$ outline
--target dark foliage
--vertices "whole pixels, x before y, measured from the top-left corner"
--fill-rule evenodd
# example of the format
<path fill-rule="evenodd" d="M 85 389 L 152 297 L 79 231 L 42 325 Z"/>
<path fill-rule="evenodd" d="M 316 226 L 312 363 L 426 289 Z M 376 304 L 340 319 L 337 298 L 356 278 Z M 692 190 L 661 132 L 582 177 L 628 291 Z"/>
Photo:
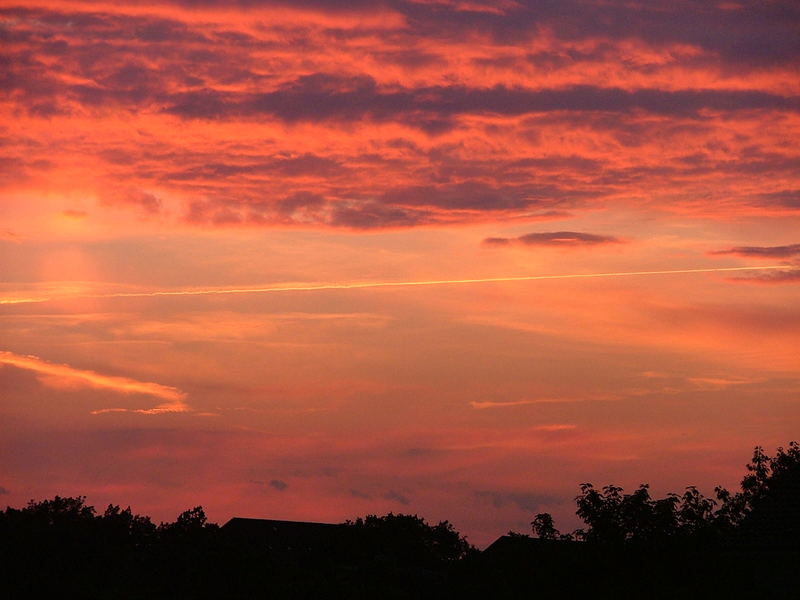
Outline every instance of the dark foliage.
<path fill-rule="evenodd" d="M 513 598 L 537 595 L 548 597 L 636 597 L 672 598 L 678 596 L 793 598 L 798 586 L 797 567 L 800 554 L 800 446 L 794 442 L 771 457 L 757 446 L 738 493 L 718 487 L 711 499 L 691 485 L 682 493 L 653 499 L 646 483 L 627 495 L 621 487 L 581 484 L 576 511 L 586 526 L 570 534 L 560 534 L 548 513 L 537 514 L 531 523 L 534 537 L 511 533 L 481 554 L 446 521 L 433 525 L 413 514 L 369 515 L 341 525 L 288 524 L 286 532 L 312 532 L 302 543 L 267 544 L 259 535 L 247 537 L 239 531 L 209 523 L 201 506 L 185 511 L 173 522 L 153 524 L 149 518 L 110 504 L 101 515 L 81 497 L 57 497 L 0 512 L 0 563 L 3 567 L 0 596 L 11 598 L 57 597 L 94 599 L 185 598 Z"/>
<path fill-rule="evenodd" d="M 715 488 L 715 498 L 706 497 L 694 486 L 688 486 L 682 494 L 670 493 L 660 499 L 652 499 L 648 484 L 642 484 L 632 494 L 625 494 L 622 487 L 608 485 L 599 490 L 590 483 L 580 484 L 580 493 L 576 498 L 577 514 L 588 527 L 578 529 L 570 534 L 562 534 L 555 528 L 552 516 L 547 513 L 538 514 L 531 523 L 534 536 L 543 539 L 579 540 L 612 546 L 651 546 L 677 540 L 685 543 L 728 539 L 733 531 L 746 519 L 775 486 L 800 468 L 800 444 L 791 441 L 787 449 L 779 447 L 774 458 L 766 455 L 762 447 L 756 447 L 751 461 L 746 467 L 748 474 L 742 479 L 740 492 L 732 493 L 720 486 Z"/>
<path fill-rule="evenodd" d="M 390 513 L 384 516 L 370 515 L 346 523 L 356 532 L 355 538 L 365 553 L 375 556 L 385 555 L 403 563 L 432 567 L 457 561 L 465 557 L 469 552 L 475 550 L 469 544 L 454 528 L 448 521 L 442 521 L 435 525 L 429 525 L 421 518 L 415 515 L 394 514 Z"/>
<path fill-rule="evenodd" d="M 796 533 L 800 525 L 800 445 L 792 441 L 787 448 L 779 447 L 774 458 L 767 455 L 761 447 L 756 447 L 738 492 L 733 493 L 720 486 L 715 488 L 713 498 L 704 496 L 695 486 L 688 486 L 682 494 L 669 493 L 663 498 L 653 498 L 646 483 L 627 495 L 621 487 L 608 485 L 599 490 L 590 483 L 581 484 L 576 513 L 587 525 L 569 534 L 560 534 L 548 513 L 537 514 L 531 524 L 534 537 L 543 540 L 580 541 L 594 566 L 590 571 L 595 581 L 604 581 L 609 590 L 650 592 L 658 597 L 670 597 L 680 591 L 697 593 L 703 591 L 714 596 L 726 591 L 735 596 L 791 598 L 800 580 L 793 575 L 800 558 L 800 537 Z M 573 589 L 589 590 L 573 582 Z M 556 569 L 567 564 L 564 560 Z"/>

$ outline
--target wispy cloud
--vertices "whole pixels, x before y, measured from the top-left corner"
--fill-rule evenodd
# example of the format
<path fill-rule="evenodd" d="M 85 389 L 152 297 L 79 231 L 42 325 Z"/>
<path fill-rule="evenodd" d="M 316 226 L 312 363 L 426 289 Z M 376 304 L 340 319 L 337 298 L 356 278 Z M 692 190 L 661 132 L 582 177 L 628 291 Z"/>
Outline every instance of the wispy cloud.
<path fill-rule="evenodd" d="M 99 409 L 91 411 L 90 414 L 95 415 L 119 412 L 126 412 L 151 415 L 170 413 L 177 413 L 190 412 L 188 407 L 183 401 L 177 401 L 160 404 L 150 409 L 131 409 L 118 407 Z M 198 416 L 217 416 L 215 413 L 197 413 Z"/>
<path fill-rule="evenodd" d="M 531 246 L 572 247 L 622 243 L 622 240 L 612 236 L 594 234 L 581 232 L 563 231 L 549 232 L 530 233 L 514 238 L 492 237 L 483 240 L 483 244 L 489 246 L 502 246 L 515 244 Z"/>
<path fill-rule="evenodd" d="M 281 480 L 278 479 L 274 479 L 269 482 L 269 486 L 280 492 L 284 491 L 288 488 L 288 484 Z"/>
<path fill-rule="evenodd" d="M 800 259 L 792 259 L 783 269 L 777 270 L 773 270 L 763 273 L 756 273 L 743 277 L 733 277 L 728 280 L 741 283 L 770 284 L 793 284 L 800 283 Z"/>
<path fill-rule="evenodd" d="M 577 425 L 573 424 L 548 424 L 535 427 L 534 430 L 539 431 L 552 432 L 572 430 L 577 429 Z"/>
<path fill-rule="evenodd" d="M 792 270 L 779 271 L 757 276 L 745 278 L 736 278 L 735 281 L 751 283 L 771 284 L 794 283 L 800 283 L 800 268 Z"/>
<path fill-rule="evenodd" d="M 564 499 L 547 494 L 534 492 L 516 492 L 488 490 L 476 490 L 474 493 L 477 498 L 483 501 L 488 501 L 496 508 L 501 508 L 507 505 L 515 505 L 518 509 L 530 513 L 537 512 L 542 505 L 562 504 Z"/>
<path fill-rule="evenodd" d="M 33 355 L 20 355 L 7 351 L 0 351 L 0 364 L 5 364 L 37 373 L 42 383 L 51 387 L 78 386 L 111 390 L 123 394 L 143 394 L 161 399 L 166 402 L 148 409 L 106 408 L 92 411 L 92 415 L 113 412 L 133 412 L 143 414 L 153 414 L 186 412 L 190 409 L 185 403 L 186 394 L 176 388 L 156 383 L 140 381 L 124 377 L 106 375 L 89 370 L 78 369 L 64 364 L 51 363 Z"/>
<path fill-rule="evenodd" d="M 792 245 L 772 246 L 740 246 L 727 249 L 713 251 L 709 254 L 716 255 L 733 255 L 747 257 L 784 258 L 800 255 L 800 244 L 790 244 Z"/>
<path fill-rule="evenodd" d="M 579 402 L 582 400 L 571 398 L 540 398 L 536 399 L 528 399 L 502 402 L 494 401 L 473 401 L 469 403 L 472 408 L 480 410 L 515 407 L 524 405 L 566 403 Z M 564 426 L 556 426 L 560 428 L 564 428 Z M 574 428 L 574 426 L 569 426 L 569 428 Z"/>
<path fill-rule="evenodd" d="M 411 501 L 408 497 L 394 490 L 390 490 L 381 496 L 385 499 L 405 505 L 410 505 Z"/>
<path fill-rule="evenodd" d="M 732 386 L 745 385 L 764 382 L 765 378 L 741 377 L 689 377 L 688 381 L 697 386 L 703 389 L 716 389 L 727 388 Z"/>
<path fill-rule="evenodd" d="M 711 255 L 733 255 L 747 258 L 786 259 L 783 269 L 773 270 L 767 273 L 756 273 L 743 277 L 730 278 L 734 282 L 765 284 L 795 284 L 800 282 L 800 243 L 776 246 L 739 246 L 710 252 Z"/>

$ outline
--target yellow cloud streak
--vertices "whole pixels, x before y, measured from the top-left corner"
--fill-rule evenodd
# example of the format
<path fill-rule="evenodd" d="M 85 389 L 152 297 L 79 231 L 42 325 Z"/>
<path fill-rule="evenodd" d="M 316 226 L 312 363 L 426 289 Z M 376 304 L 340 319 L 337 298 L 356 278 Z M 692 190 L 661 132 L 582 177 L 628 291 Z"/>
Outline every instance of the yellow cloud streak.
<path fill-rule="evenodd" d="M 145 414 L 157 414 L 167 412 L 185 412 L 189 410 L 183 401 L 186 397 L 185 393 L 173 387 L 149 382 L 143 382 L 124 377 L 104 375 L 93 371 L 77 369 L 67 365 L 47 362 L 35 356 L 29 355 L 19 355 L 6 351 L 0 351 L 0 364 L 7 364 L 22 369 L 33 371 L 44 377 L 43 383 L 47 384 L 47 378 L 60 379 L 89 387 L 107 389 L 126 394 L 143 394 L 163 399 L 167 402 L 150 409 L 104 409 L 92 411 L 92 414 L 123 411 L 134 412 Z"/>
<path fill-rule="evenodd" d="M 540 398 L 542 399 L 534 399 L 510 401 L 472 401 L 468 404 L 473 408 L 479 410 L 513 407 L 525 405 L 540 404 L 548 404 L 582 402 L 582 400 L 574 399 Z"/>
<path fill-rule="evenodd" d="M 339 283 L 330 283 L 310 285 L 295 285 L 243 288 L 219 288 L 168 290 L 159 290 L 148 292 L 129 292 L 69 295 L 35 298 L 1 298 L 0 304 L 16 304 L 37 303 L 58 300 L 87 299 L 138 298 L 176 296 L 189 296 L 289 292 L 361 289 L 391 287 L 406 287 L 529 281 L 564 279 L 597 278 L 656 275 L 745 271 L 752 270 L 792 269 L 786 265 L 773 265 L 769 266 L 753 266 L 625 272 L 519 276 L 488 278 L 453 279 L 412 281 Z"/>

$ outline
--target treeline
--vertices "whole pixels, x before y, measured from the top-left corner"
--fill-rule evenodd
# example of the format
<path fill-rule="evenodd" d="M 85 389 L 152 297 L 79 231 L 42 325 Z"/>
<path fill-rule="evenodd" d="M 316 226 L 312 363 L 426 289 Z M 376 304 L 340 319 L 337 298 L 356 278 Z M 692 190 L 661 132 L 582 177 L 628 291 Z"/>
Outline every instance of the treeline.
<path fill-rule="evenodd" d="M 795 441 L 770 456 L 757 446 L 738 492 L 717 488 L 713 497 L 707 497 L 691 486 L 682 493 L 653 499 L 646 484 L 629 494 L 612 484 L 601 489 L 583 483 L 575 504 L 585 526 L 569 534 L 559 533 L 550 515 L 543 513 L 533 517 L 531 535 L 511 532 L 485 551 L 477 551 L 447 520 L 433 525 L 415 515 L 373 515 L 347 522 L 306 543 L 276 545 L 208 522 L 201 506 L 185 511 L 173 522 L 154 524 L 150 518 L 112 504 L 100 513 L 82 497 L 57 497 L 0 512 L 0 597 L 13 598 L 63 597 L 93 599 L 176 598 L 430 598 L 609 597 L 672 598 L 679 594 L 736 597 L 797 598 L 800 545 L 800 446 Z"/>
<path fill-rule="evenodd" d="M 741 490 L 733 493 L 721 486 L 715 488 L 713 498 L 704 496 L 695 486 L 688 486 L 682 494 L 670 493 L 660 499 L 651 498 L 648 484 L 643 484 L 631 494 L 625 494 L 621 487 L 609 485 L 599 490 L 589 483 L 580 484 L 580 493 L 576 498 L 577 514 L 587 526 L 563 535 L 555 528 L 552 517 L 547 513 L 539 513 L 531 523 L 533 535 L 545 539 L 578 540 L 616 546 L 624 545 L 647 546 L 675 541 L 682 543 L 707 543 L 714 540 L 724 540 L 736 534 L 748 515 L 779 485 L 800 466 L 800 445 L 792 441 L 787 448 L 779 447 L 774 457 L 767 455 L 761 447 L 756 447 L 751 461 L 746 467 L 748 473 L 741 482 Z"/>

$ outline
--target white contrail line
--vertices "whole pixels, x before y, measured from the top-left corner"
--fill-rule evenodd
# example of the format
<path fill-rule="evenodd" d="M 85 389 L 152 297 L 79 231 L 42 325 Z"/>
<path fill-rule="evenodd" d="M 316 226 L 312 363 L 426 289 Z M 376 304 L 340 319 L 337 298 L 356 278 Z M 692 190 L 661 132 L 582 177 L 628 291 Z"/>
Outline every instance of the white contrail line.
<path fill-rule="evenodd" d="M 54 297 L 6 299 L 0 299 L 0 304 L 15 304 L 38 303 L 58 300 L 87 299 L 134 298 L 174 296 L 190 296 L 285 292 L 359 289 L 389 287 L 402 287 L 464 284 L 529 281 L 559 279 L 599 278 L 633 276 L 701 273 L 780 269 L 793 269 L 786 265 L 724 267 L 710 268 L 623 272 L 520 276 L 484 278 L 382 282 L 330 283 L 311 285 L 297 285 L 245 288 L 218 288 L 206 289 L 160 290 L 149 292 L 130 292 L 66 295 Z"/>

